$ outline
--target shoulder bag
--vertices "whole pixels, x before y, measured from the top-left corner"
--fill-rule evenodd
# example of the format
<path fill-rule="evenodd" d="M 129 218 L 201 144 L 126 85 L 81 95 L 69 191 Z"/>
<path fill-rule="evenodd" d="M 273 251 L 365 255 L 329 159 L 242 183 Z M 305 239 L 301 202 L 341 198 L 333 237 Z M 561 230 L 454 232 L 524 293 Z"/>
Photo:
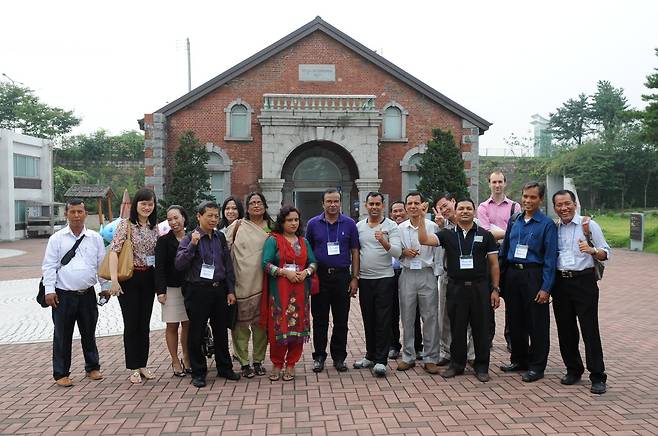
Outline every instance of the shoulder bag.
<path fill-rule="evenodd" d="M 129 220 L 127 220 L 127 235 L 122 247 L 121 251 L 118 255 L 118 261 L 117 278 L 119 282 L 125 281 L 131 278 L 133 274 L 133 246 L 131 238 L 131 224 Z M 111 276 L 109 264 L 109 261 L 111 250 L 106 253 L 106 254 L 99 268 L 98 276 L 107 280 L 111 280 Z"/>

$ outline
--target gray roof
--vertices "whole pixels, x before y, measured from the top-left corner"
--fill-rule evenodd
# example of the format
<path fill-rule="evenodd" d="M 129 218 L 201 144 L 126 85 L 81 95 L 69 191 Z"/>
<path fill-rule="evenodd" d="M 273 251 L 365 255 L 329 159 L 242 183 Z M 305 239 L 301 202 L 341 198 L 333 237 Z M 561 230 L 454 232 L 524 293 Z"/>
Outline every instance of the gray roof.
<path fill-rule="evenodd" d="M 178 111 L 215 90 L 226 83 L 296 43 L 316 31 L 322 32 L 339 42 L 414 89 L 426 96 L 431 100 L 442 106 L 478 127 L 481 134 L 488 129 L 491 123 L 460 105 L 371 50 L 323 20 L 319 16 L 310 22 L 226 71 L 156 111 L 168 116 Z"/>
<path fill-rule="evenodd" d="M 115 196 L 110 186 L 98 185 L 72 185 L 66 192 L 64 196 L 68 198 L 95 198 L 99 197 L 104 198 L 108 196 L 114 197 Z"/>

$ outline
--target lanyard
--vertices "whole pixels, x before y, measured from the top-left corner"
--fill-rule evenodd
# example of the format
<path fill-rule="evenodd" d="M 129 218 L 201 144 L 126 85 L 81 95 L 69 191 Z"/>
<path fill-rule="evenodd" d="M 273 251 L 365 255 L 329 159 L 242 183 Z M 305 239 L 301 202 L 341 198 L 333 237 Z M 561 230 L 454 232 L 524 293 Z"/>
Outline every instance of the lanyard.
<path fill-rule="evenodd" d="M 212 242 L 212 237 L 211 239 L 212 234 L 207 234 L 210 245 L 211 252 L 212 256 L 212 263 L 210 264 L 214 265 L 216 256 L 214 244 Z M 202 241 L 201 239 L 199 242 L 199 248 L 201 253 L 202 261 L 203 264 L 206 264 L 204 251 Z"/>
<path fill-rule="evenodd" d="M 571 233 L 571 237 L 569 241 L 568 245 L 562 247 L 563 250 L 571 250 L 573 246 L 573 241 L 574 243 L 576 228 L 578 227 L 572 220 L 569 224 L 573 223 L 574 225 Z M 566 232 L 566 228 L 564 224 L 560 223 L 560 227 L 561 229 L 565 229 L 564 232 L 560 232 L 562 233 Z M 561 239 L 563 243 L 567 243 L 566 238 L 559 238 Z"/>
<path fill-rule="evenodd" d="M 333 242 L 338 243 L 339 241 L 340 218 L 340 214 L 337 220 L 337 224 L 336 237 L 335 241 L 331 241 L 329 231 L 329 224 L 327 220 L 326 222 L 326 216 L 325 214 L 325 219 L 327 235 L 327 241 L 329 242 Z"/>
<path fill-rule="evenodd" d="M 460 235 L 463 233 L 456 226 L 455 230 L 458 235 L 458 240 L 460 251 L 460 257 L 463 256 L 462 244 Z M 475 241 L 475 237 L 477 234 L 477 224 L 474 223 L 474 225 L 475 233 L 473 237 L 472 244 L 470 252 L 470 256 L 473 256 L 473 253 Z M 466 239 L 466 237 L 465 236 L 464 239 L 464 243 Z M 470 231 L 466 233 L 468 234 Z"/>
<path fill-rule="evenodd" d="M 522 244 L 521 241 L 521 228 L 525 225 L 525 221 L 522 222 L 524 223 L 519 223 L 520 225 L 518 229 L 518 241 L 517 245 L 528 245 L 528 241 L 532 238 L 534 232 L 530 232 L 528 236 L 527 235 L 525 244 Z M 519 220 L 515 221 L 518 222 L 519 222 Z"/>

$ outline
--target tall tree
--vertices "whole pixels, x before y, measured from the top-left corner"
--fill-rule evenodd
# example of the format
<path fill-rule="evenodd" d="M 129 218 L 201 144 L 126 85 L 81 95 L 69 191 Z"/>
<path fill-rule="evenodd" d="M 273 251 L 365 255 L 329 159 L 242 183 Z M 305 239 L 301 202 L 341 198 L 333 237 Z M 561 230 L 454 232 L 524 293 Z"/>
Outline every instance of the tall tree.
<path fill-rule="evenodd" d="M 642 94 L 642 100 L 648 103 L 645 109 L 640 114 L 640 118 L 642 125 L 642 132 L 641 137 L 645 144 L 646 157 L 647 157 L 645 164 L 648 169 L 645 177 L 644 190 L 644 206 L 647 207 L 647 194 L 651 180 L 655 178 L 658 173 L 658 91 L 653 91 L 658 89 L 658 68 L 654 68 L 654 73 L 647 76 L 647 80 L 645 86 L 651 90 L 651 94 Z M 655 53 L 658 57 L 658 48 L 656 48 Z"/>
<path fill-rule="evenodd" d="M 190 221 L 187 229 L 195 227 L 197 223 L 195 211 L 199 203 L 204 200 L 215 200 L 209 193 L 210 189 L 209 174 L 206 168 L 208 161 L 208 155 L 192 131 L 186 131 L 181 136 L 179 141 L 180 145 L 175 155 L 175 165 L 165 198 L 160 201 L 164 209 L 173 203 L 181 206 L 189 213 Z"/>
<path fill-rule="evenodd" d="M 561 107 L 557 108 L 556 112 L 550 114 L 549 129 L 554 139 L 565 145 L 573 145 L 580 146 L 587 135 L 592 132 L 591 119 L 591 111 L 588 96 L 582 93 L 575 99 L 568 99 Z"/>
<path fill-rule="evenodd" d="M 592 123 L 601 130 L 601 134 L 604 140 L 614 140 L 619 132 L 619 128 L 629 119 L 626 113 L 629 107 L 622 88 L 616 88 L 608 81 L 600 80 L 597 84 L 597 91 L 592 95 L 591 112 Z"/>
<path fill-rule="evenodd" d="M 74 127 L 80 123 L 80 119 L 75 116 L 72 111 L 67 111 L 57 107 L 52 107 L 40 101 L 31 89 L 8 83 L 0 83 L 0 128 L 19 131 L 24 134 L 44 138 L 52 138 L 66 134 Z"/>
<path fill-rule="evenodd" d="M 432 129 L 432 139 L 428 142 L 426 151 L 422 156 L 421 161 L 418 166 L 418 173 L 421 179 L 416 188 L 427 198 L 434 198 L 438 193 L 446 191 L 459 196 L 467 196 L 467 184 L 464 169 L 464 162 L 461 155 L 461 151 L 457 145 L 451 132 L 438 129 Z"/>
<path fill-rule="evenodd" d="M 143 160 L 144 137 L 140 132 L 132 131 L 125 131 L 118 135 L 110 135 L 104 129 L 100 129 L 93 133 L 79 135 L 63 138 L 61 147 L 56 149 L 56 161 L 63 161 L 108 162 L 125 161 L 139 161 Z"/>

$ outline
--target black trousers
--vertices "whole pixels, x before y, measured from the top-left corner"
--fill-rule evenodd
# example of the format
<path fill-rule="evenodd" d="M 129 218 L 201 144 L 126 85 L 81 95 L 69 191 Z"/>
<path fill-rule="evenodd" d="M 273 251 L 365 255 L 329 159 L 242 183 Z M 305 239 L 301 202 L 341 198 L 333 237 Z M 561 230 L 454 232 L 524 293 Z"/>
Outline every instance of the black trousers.
<path fill-rule="evenodd" d="M 364 331 L 366 343 L 366 359 L 385 365 L 388 363 L 388 353 L 391 341 L 390 337 L 391 333 L 390 327 L 393 303 L 394 281 L 394 277 L 389 277 L 378 279 L 359 279 L 359 298 L 364 326 Z"/>
<path fill-rule="evenodd" d="M 402 269 L 396 269 L 395 272 L 394 290 L 392 306 L 391 325 L 391 343 L 390 348 L 399 351 L 401 350 L 400 335 L 400 317 L 399 294 L 399 279 Z M 417 354 L 423 350 L 422 334 L 420 312 L 417 307 L 414 330 L 415 330 L 414 337 L 414 347 Z"/>
<path fill-rule="evenodd" d="M 318 268 L 318 275 L 320 286 L 320 293 L 311 297 L 311 307 L 313 327 L 313 342 L 314 348 L 313 359 L 326 359 L 327 355 L 326 349 L 328 340 L 329 316 L 330 310 L 333 320 L 333 326 L 330 347 L 331 358 L 335 362 L 344 361 L 347 356 L 348 323 L 351 297 L 349 291 L 349 285 L 351 278 L 351 274 L 348 268 L 333 271 L 329 273 L 326 268 Z"/>
<path fill-rule="evenodd" d="M 145 271 L 135 271 L 130 279 L 121 283 L 123 294 L 118 297 L 122 313 L 124 328 L 123 336 L 126 368 L 131 369 L 143 368 L 147 366 L 149 351 L 149 344 L 150 322 L 155 295 L 154 272 L 153 267 Z"/>
<path fill-rule="evenodd" d="M 587 367 L 592 382 L 605 382 L 607 378 L 605 371 L 598 319 L 598 310 L 599 292 L 594 273 L 572 278 L 563 278 L 558 275 L 552 294 L 553 298 L 553 309 L 558 332 L 561 356 L 569 374 L 580 376 L 585 372 L 579 349 L 579 334 L 578 323 L 583 337 Z"/>
<path fill-rule="evenodd" d="M 72 338 L 76 321 L 81 337 L 81 344 L 85 361 L 85 372 L 100 369 L 99 356 L 95 339 L 95 331 L 98 318 L 98 312 L 94 290 L 92 286 L 85 294 L 57 289 L 56 290 L 59 301 L 58 307 L 52 309 L 52 317 L 54 326 L 53 345 L 53 376 L 55 380 L 69 376 L 70 372 L 72 348 Z"/>
<path fill-rule="evenodd" d="M 510 267 L 507 271 L 506 278 L 505 301 L 509 311 L 509 322 L 512 348 L 511 357 L 511 362 L 526 366 L 531 370 L 543 373 L 546 368 L 550 345 L 550 321 L 549 304 L 540 304 L 534 301 L 542 283 L 542 268 L 534 268 L 519 270 Z"/>
<path fill-rule="evenodd" d="M 488 373 L 490 354 L 490 320 L 491 314 L 490 293 L 487 279 L 473 282 L 472 285 L 467 285 L 463 282 L 449 279 L 446 294 L 446 305 L 449 318 L 452 337 L 450 346 L 451 360 L 450 366 L 460 372 L 464 370 L 467 359 L 467 329 L 470 323 L 472 334 L 475 354 L 474 369 L 476 373 Z"/>
<path fill-rule="evenodd" d="M 202 351 L 202 345 L 206 326 L 209 320 L 214 340 L 216 366 L 219 375 L 233 369 L 228 346 L 228 315 L 227 293 L 225 287 L 213 287 L 209 285 L 188 284 L 185 288 L 184 303 L 189 320 L 188 349 L 193 377 L 205 378 L 208 370 L 206 358 Z"/>

